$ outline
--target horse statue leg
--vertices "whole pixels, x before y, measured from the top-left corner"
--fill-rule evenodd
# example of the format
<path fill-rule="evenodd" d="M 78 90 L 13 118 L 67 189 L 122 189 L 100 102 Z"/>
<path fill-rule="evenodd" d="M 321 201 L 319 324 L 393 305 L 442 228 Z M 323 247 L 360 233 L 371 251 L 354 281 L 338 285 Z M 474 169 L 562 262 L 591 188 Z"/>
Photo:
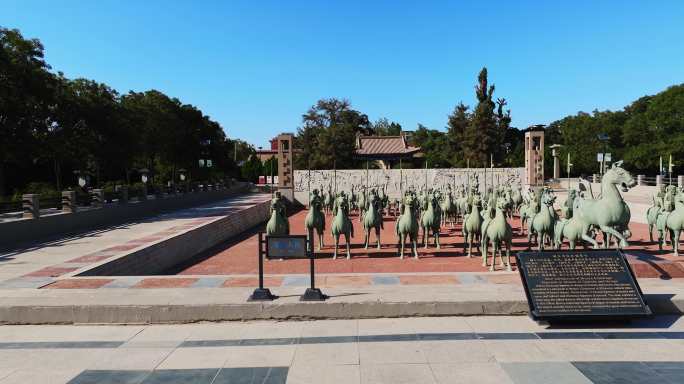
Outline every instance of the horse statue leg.
<path fill-rule="evenodd" d="M 435 237 L 435 241 L 436 249 L 441 249 L 440 240 L 440 236 L 439 229 L 435 230 L 433 227 L 433 236 Z"/>
<path fill-rule="evenodd" d="M 404 257 L 404 252 L 405 238 L 405 234 L 401 233 L 399 235 L 400 247 L 399 245 L 400 251 L 400 259 L 403 259 Z"/>
<path fill-rule="evenodd" d="M 380 226 L 375 226 L 375 230 L 377 242 L 377 249 L 381 249 L 381 243 L 380 236 L 381 230 Z"/>
<path fill-rule="evenodd" d="M 347 260 L 349 260 L 351 258 L 350 247 L 350 237 L 349 232 L 345 232 L 344 237 L 345 237 L 346 247 Z"/>
<path fill-rule="evenodd" d="M 495 269 L 496 259 L 496 254 L 498 250 L 498 242 L 493 239 L 492 238 L 491 244 L 492 242 L 492 256 L 491 265 L 489 270 L 492 271 L 496 270 Z"/>
<path fill-rule="evenodd" d="M 620 245 L 620 250 L 628 246 L 628 243 L 621 233 L 611 227 L 605 226 L 600 226 L 600 229 L 605 233 L 612 235 L 616 237 L 620 240 L 619 247 Z"/>
<path fill-rule="evenodd" d="M 318 251 L 320 251 L 324 245 L 324 232 L 322 229 L 320 230 L 317 229 L 317 234 L 319 238 Z"/>
<path fill-rule="evenodd" d="M 418 235 L 417 232 L 416 233 L 410 234 L 409 235 L 410 239 L 412 243 L 413 249 L 414 258 L 418 260 L 417 243 L 418 238 L 417 240 Z"/>
<path fill-rule="evenodd" d="M 512 246 L 512 242 L 509 238 L 509 240 L 506 240 L 506 245 L 507 271 L 512 271 L 510 256 Z"/>
<path fill-rule="evenodd" d="M 468 232 L 467 238 L 464 238 L 464 251 L 465 253 L 466 244 L 467 242 L 467 254 L 468 258 L 472 258 L 472 250 L 473 234 L 469 233 Z"/>
<path fill-rule="evenodd" d="M 671 229 L 670 236 L 672 244 L 674 254 L 677 258 L 679 255 L 678 249 L 679 243 L 680 233 L 681 229 Z"/>
<path fill-rule="evenodd" d="M 334 254 L 333 259 L 335 259 L 337 258 L 339 243 L 339 238 L 340 234 L 338 233 L 339 234 L 335 234 L 334 249 Z"/>
<path fill-rule="evenodd" d="M 463 253 L 466 253 L 466 250 L 469 258 L 470 256 L 470 251 L 468 247 L 469 243 L 468 242 L 468 235 L 464 230 L 463 233 L 463 241 L 464 239 L 463 246 Z"/>

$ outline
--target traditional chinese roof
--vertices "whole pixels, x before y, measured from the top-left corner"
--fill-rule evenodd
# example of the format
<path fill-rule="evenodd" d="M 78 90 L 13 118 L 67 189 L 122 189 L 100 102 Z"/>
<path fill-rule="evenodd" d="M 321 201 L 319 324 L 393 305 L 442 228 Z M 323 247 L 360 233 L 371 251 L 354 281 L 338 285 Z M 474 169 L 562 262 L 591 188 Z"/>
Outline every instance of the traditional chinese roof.
<path fill-rule="evenodd" d="M 407 143 L 404 135 L 396 136 L 363 136 L 359 135 L 357 139 L 356 157 L 376 159 L 403 158 L 409 158 L 421 152 L 420 147 L 411 146 Z"/>

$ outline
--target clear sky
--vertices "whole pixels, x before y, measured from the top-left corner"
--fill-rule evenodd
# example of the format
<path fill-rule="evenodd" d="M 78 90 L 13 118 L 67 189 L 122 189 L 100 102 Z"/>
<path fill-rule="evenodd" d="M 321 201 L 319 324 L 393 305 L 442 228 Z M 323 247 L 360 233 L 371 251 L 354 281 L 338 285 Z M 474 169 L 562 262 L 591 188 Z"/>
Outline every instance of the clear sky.
<path fill-rule="evenodd" d="M 21 30 L 25 37 L 39 38 L 45 45 L 47 62 L 70 77 L 86 77 L 109 84 L 122 93 L 155 88 L 196 106 L 222 124 L 227 134 L 264 147 L 275 133 L 297 130 L 303 113 L 320 98 L 345 98 L 373 120 L 384 116 L 410 130 L 420 123 L 434 129 L 444 129 L 447 115 L 460 100 L 474 107 L 474 86 L 479 68 L 487 66 L 498 97 L 507 97 L 515 126 L 523 128 L 531 124 L 546 123 L 582 111 L 618 109 L 642 95 L 656 93 L 670 85 L 684 82 L 684 1 L 596 1 L 351 1 L 211 1 L 137 0 L 58 1 L 0 0 L 0 25 Z"/>

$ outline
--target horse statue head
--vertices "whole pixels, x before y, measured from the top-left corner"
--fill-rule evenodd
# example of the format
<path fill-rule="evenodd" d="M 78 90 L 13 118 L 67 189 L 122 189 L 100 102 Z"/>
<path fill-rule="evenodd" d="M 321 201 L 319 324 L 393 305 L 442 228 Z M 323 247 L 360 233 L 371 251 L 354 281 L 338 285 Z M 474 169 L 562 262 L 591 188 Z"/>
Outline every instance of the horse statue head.
<path fill-rule="evenodd" d="M 626 170 L 622 166 L 623 161 L 621 160 L 612 164 L 611 168 L 605 173 L 602 179 L 602 184 L 612 184 L 618 186 L 622 192 L 627 192 L 628 190 L 636 185 L 636 182 L 631 174 Z"/>
<path fill-rule="evenodd" d="M 556 195 L 549 191 L 545 191 L 541 196 L 541 200 L 542 204 L 549 206 L 553 205 L 556 199 Z"/>

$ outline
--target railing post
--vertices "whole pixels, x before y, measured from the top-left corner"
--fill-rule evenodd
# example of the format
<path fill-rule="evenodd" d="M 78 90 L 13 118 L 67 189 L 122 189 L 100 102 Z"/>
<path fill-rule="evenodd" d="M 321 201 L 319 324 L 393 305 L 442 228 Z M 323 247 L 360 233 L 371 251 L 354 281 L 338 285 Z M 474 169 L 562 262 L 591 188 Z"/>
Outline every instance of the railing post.
<path fill-rule="evenodd" d="M 143 183 L 141 193 L 139 197 L 139 200 L 147 200 L 147 187 L 146 183 Z"/>
<path fill-rule="evenodd" d="M 96 208 L 100 208 L 103 207 L 104 201 L 104 197 L 103 190 L 101 189 L 94 189 L 91 191 L 92 201 L 91 205 Z"/>
<path fill-rule="evenodd" d="M 40 216 L 39 194 L 23 194 L 22 197 L 22 204 L 23 212 L 22 217 L 29 219 L 38 219 Z"/>
<path fill-rule="evenodd" d="M 644 181 L 645 175 L 637 175 L 637 184 L 638 186 L 642 186 L 645 185 Z"/>
<path fill-rule="evenodd" d="M 684 175 L 679 175 L 677 179 L 678 181 L 678 188 L 684 188 Z"/>
<path fill-rule="evenodd" d="M 61 209 L 63 213 L 75 213 L 77 210 L 76 195 L 76 191 L 66 190 L 62 191 L 61 200 Z"/>
<path fill-rule="evenodd" d="M 597 174 L 593 174 L 592 177 L 592 183 L 600 183 L 599 175 Z"/>
<path fill-rule="evenodd" d="M 656 178 L 656 186 L 661 187 L 659 186 L 663 185 L 663 176 L 661 175 L 657 175 Z"/>
<path fill-rule="evenodd" d="M 129 198 L 129 190 L 127 185 L 124 185 L 120 187 L 120 195 L 119 202 L 120 204 L 124 204 L 128 202 Z"/>

